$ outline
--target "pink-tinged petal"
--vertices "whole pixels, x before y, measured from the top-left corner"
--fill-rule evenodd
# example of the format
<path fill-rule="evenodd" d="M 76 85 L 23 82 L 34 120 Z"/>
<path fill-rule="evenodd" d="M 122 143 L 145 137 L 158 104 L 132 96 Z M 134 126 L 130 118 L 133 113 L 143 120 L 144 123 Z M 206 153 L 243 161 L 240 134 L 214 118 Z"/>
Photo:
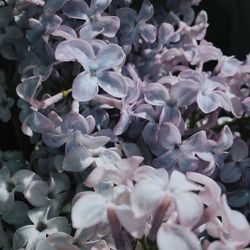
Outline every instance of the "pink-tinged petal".
<path fill-rule="evenodd" d="M 237 162 L 238 160 L 239 162 L 245 160 L 247 157 L 249 152 L 248 150 L 248 146 L 242 139 L 238 139 L 234 141 L 231 151 L 231 155 L 233 159 L 233 161 Z"/>
<path fill-rule="evenodd" d="M 120 21 L 118 17 L 114 16 L 101 16 L 92 21 L 92 29 L 95 33 L 96 30 L 97 32 L 99 31 L 106 37 L 110 38 L 114 38 L 120 27 Z"/>
<path fill-rule="evenodd" d="M 41 133 L 45 133 L 51 130 L 55 127 L 52 121 L 46 117 L 46 116 L 39 112 L 32 112 L 27 118 L 27 124 L 31 129 L 34 132 Z"/>
<path fill-rule="evenodd" d="M 165 191 L 163 190 L 161 186 L 157 185 L 158 184 L 154 181 L 148 180 L 144 180 L 137 183 L 131 195 L 131 206 L 134 213 L 136 217 L 140 217 L 154 212 L 156 208 L 160 205 L 161 200 L 163 199 L 165 195 Z"/>
<path fill-rule="evenodd" d="M 183 143 L 181 147 L 182 150 L 186 152 L 200 152 L 204 151 L 207 145 L 206 144 L 207 140 L 206 133 L 205 131 L 201 131 L 199 132 L 198 132 L 193 135 L 184 142 Z"/>
<path fill-rule="evenodd" d="M 76 78 L 74 80 L 72 87 L 72 94 L 73 98 L 79 101 L 85 102 L 91 100 L 95 98 L 98 92 L 97 78 L 95 77 L 91 77 L 89 73 L 87 72 L 83 72 L 79 74 L 78 74 Z"/>
<path fill-rule="evenodd" d="M 169 38 L 174 34 L 174 27 L 169 23 L 162 23 L 159 28 L 159 30 L 158 34 L 159 40 L 163 45 L 168 43 L 169 42 Z"/>
<path fill-rule="evenodd" d="M 157 235 L 157 245 L 159 249 L 160 250 L 167 250 L 165 249 L 172 250 L 200 250 L 202 249 L 200 243 L 200 242 L 194 233 L 186 228 L 179 225 L 170 225 L 166 223 L 164 223 L 160 228 Z"/>
<path fill-rule="evenodd" d="M 227 203 L 225 194 L 224 196 L 223 194 L 221 201 L 222 201 L 222 221 L 223 223 L 230 235 L 233 240 L 237 241 L 242 243 L 242 245 L 246 246 L 249 244 L 250 240 L 250 227 L 248 222 L 245 216 L 241 213 L 235 210 L 231 210 Z"/>
<path fill-rule="evenodd" d="M 219 139 L 216 145 L 215 150 L 220 152 L 224 151 L 228 149 L 232 146 L 233 142 L 233 135 L 229 127 L 227 126 L 228 125 L 224 126 L 221 132 L 220 138 Z"/>
<path fill-rule="evenodd" d="M 140 33 L 144 40 L 149 43 L 153 43 L 156 39 L 157 32 L 157 28 L 153 25 L 152 24 L 148 24 L 144 23 L 144 24 L 139 26 Z"/>
<path fill-rule="evenodd" d="M 187 174 L 186 172 L 186 177 L 190 180 L 199 184 L 200 184 L 204 185 L 204 189 L 199 192 L 199 196 L 201 197 L 203 203 L 209 206 L 217 202 L 219 202 L 221 195 L 221 189 L 219 185 L 212 179 L 202 174 L 197 173 L 193 172 L 188 172 Z"/>
<path fill-rule="evenodd" d="M 158 106 L 162 106 L 166 105 L 166 101 L 170 99 L 169 93 L 167 89 L 162 85 L 158 83 L 151 83 L 149 84 L 148 84 L 143 88 L 144 96 L 145 94 L 144 98 L 146 102 L 152 105 Z"/>
<path fill-rule="evenodd" d="M 193 228 L 199 221 L 200 220 L 203 213 L 203 205 L 199 196 L 193 193 L 181 193 L 177 195 L 176 196 L 176 200 L 175 198 L 179 221 L 181 225 L 191 228 Z"/>
<path fill-rule="evenodd" d="M 235 246 L 233 244 L 229 244 L 229 245 L 224 243 L 221 241 L 216 241 L 212 242 L 208 247 L 207 250 L 236 250 Z"/>
<path fill-rule="evenodd" d="M 98 65 L 98 70 L 103 71 L 114 68 L 120 65 L 125 59 L 125 55 L 121 47 L 115 44 L 109 44 L 100 49 L 97 55 L 96 60 L 96 61 Z"/>
<path fill-rule="evenodd" d="M 76 40 L 71 40 L 60 42 L 55 51 L 55 54 L 56 60 L 63 62 L 73 61 L 77 60 L 84 68 L 89 69 L 95 56 L 94 51 L 90 44 L 85 41 L 78 39 L 74 39 Z"/>
<path fill-rule="evenodd" d="M 105 240 L 101 240 L 97 242 L 92 245 L 91 243 L 89 244 L 93 246 L 91 246 L 91 250 L 110 250 L 110 248 L 106 241 Z"/>
<path fill-rule="evenodd" d="M 137 169 L 142 162 L 143 162 L 144 158 L 140 156 L 133 156 L 128 158 L 119 160 L 120 161 L 115 162 L 115 164 L 118 169 L 119 170 L 123 172 L 128 172 L 128 171 L 132 173 Z"/>
<path fill-rule="evenodd" d="M 146 179 L 150 176 L 154 176 L 156 171 L 157 171 L 156 169 L 152 167 L 147 165 L 144 165 L 140 167 L 135 171 L 134 176 L 134 180 L 137 182 L 142 181 L 140 180 Z M 166 180 L 168 180 L 168 176 L 167 175 Z"/>
<path fill-rule="evenodd" d="M 16 89 L 16 91 L 19 97 L 23 99 L 31 104 L 34 99 L 35 94 L 36 95 L 38 87 L 41 85 L 42 81 L 42 80 L 41 76 L 33 76 L 28 78 L 24 81 L 25 82 L 19 84 Z"/>
<path fill-rule="evenodd" d="M 95 225 L 103 221 L 106 217 L 105 201 L 102 196 L 96 193 L 92 192 L 84 192 L 80 194 L 79 193 L 79 198 L 74 202 L 71 213 L 72 223 L 73 227 L 76 228 L 87 228 Z"/>
<path fill-rule="evenodd" d="M 105 136 L 92 136 L 85 134 L 86 135 L 82 135 L 83 145 L 84 145 L 88 148 L 90 149 L 94 149 L 102 147 L 109 141 L 110 141 L 110 138 Z"/>
<path fill-rule="evenodd" d="M 32 137 L 33 135 L 33 131 L 32 130 L 27 124 L 29 117 L 30 116 L 26 117 L 22 124 L 22 127 L 21 128 L 23 133 L 28 136 Z"/>
<path fill-rule="evenodd" d="M 241 101 L 242 100 L 238 97 L 232 97 L 230 101 L 231 101 L 231 107 L 233 115 L 238 118 L 242 117 L 243 113 L 243 107 Z"/>
<path fill-rule="evenodd" d="M 84 184 L 88 187 L 94 187 L 98 186 L 102 181 L 103 183 L 103 177 L 106 171 L 106 167 L 100 166 L 102 167 L 97 167 L 94 169 L 92 171 L 88 176 L 84 182 Z"/>
<path fill-rule="evenodd" d="M 142 104 L 136 108 L 133 113 L 133 116 L 139 117 L 149 121 L 154 122 L 156 117 L 157 117 L 156 112 L 152 106 L 148 104 Z"/>
<path fill-rule="evenodd" d="M 198 191 L 202 190 L 202 187 L 189 181 L 184 174 L 178 171 L 174 170 L 171 175 L 169 183 L 169 189 L 174 191 L 177 190 L 182 192 L 193 191 Z"/>
<path fill-rule="evenodd" d="M 66 133 L 74 131 L 77 133 L 76 131 L 78 130 L 83 134 L 87 133 L 89 128 L 88 126 L 88 122 L 86 120 L 81 114 L 74 112 L 69 112 L 64 118 L 64 119 L 61 126 L 63 131 L 64 132 Z"/>
<path fill-rule="evenodd" d="M 133 213 L 129 207 L 124 208 L 121 206 L 120 206 L 115 209 L 118 218 L 121 224 L 134 238 L 139 239 L 145 234 L 146 226 L 146 217 L 141 217 L 139 218 L 135 217 Z"/>
<path fill-rule="evenodd" d="M 199 88 L 199 84 L 191 80 L 183 80 L 181 81 L 172 87 L 171 92 L 171 96 L 172 96 L 177 100 L 178 106 L 188 106 L 192 104 L 195 100 L 198 93 Z"/>
<path fill-rule="evenodd" d="M 113 130 L 114 134 L 116 135 L 120 135 L 124 133 L 127 129 L 130 124 L 131 120 L 130 119 L 130 115 L 126 110 L 122 110 L 122 112 L 120 114 L 120 118 L 118 122 L 115 126 Z"/>
<path fill-rule="evenodd" d="M 170 150 L 168 151 L 162 155 L 156 158 L 152 161 L 152 165 L 157 168 L 163 168 L 168 170 L 172 170 L 171 169 L 177 162 L 179 154 L 179 150 Z"/>
<path fill-rule="evenodd" d="M 169 149 L 167 150 L 174 148 L 174 146 L 179 145 L 181 142 L 181 136 L 179 131 L 177 127 L 171 123 L 167 122 L 166 122 L 161 125 L 158 135 L 158 140 L 160 145 L 166 149 Z"/>
<path fill-rule="evenodd" d="M 71 18 L 87 20 L 89 13 L 90 15 L 90 10 L 88 5 L 87 4 L 84 0 L 73 0 L 66 2 L 66 3 L 63 7 L 63 11 L 65 15 Z"/>
<path fill-rule="evenodd" d="M 230 77 L 236 74 L 239 69 L 242 62 L 236 59 L 237 58 L 229 57 L 222 57 L 221 68 L 220 70 L 223 75 L 227 77 Z M 221 64 L 219 62 L 219 65 L 217 67 Z"/>
<path fill-rule="evenodd" d="M 91 0 L 90 8 L 92 16 L 94 14 L 98 14 L 103 12 L 104 10 L 108 8 L 108 7 L 112 1 L 113 0 Z"/>
<path fill-rule="evenodd" d="M 199 92 L 197 96 L 197 103 L 199 107 L 202 111 L 204 114 L 210 113 L 216 110 L 220 105 L 220 101 L 218 97 L 214 94 L 212 93 L 207 95 L 203 95 L 202 92 Z"/>
<path fill-rule="evenodd" d="M 63 169 L 67 171 L 78 172 L 79 172 L 87 168 L 93 161 L 92 155 L 90 151 L 86 148 L 82 147 L 79 146 L 79 147 L 74 148 L 67 152 L 63 161 Z"/>
<path fill-rule="evenodd" d="M 51 34 L 54 36 L 59 36 L 65 38 L 67 40 L 73 39 L 77 39 L 77 35 L 74 29 L 73 29 L 69 26 L 65 25 L 61 25 Z"/>
<path fill-rule="evenodd" d="M 113 96 L 119 98 L 125 97 L 127 93 L 127 87 L 126 82 L 125 82 L 123 77 L 120 73 L 116 72 L 103 72 L 103 73 L 98 75 L 98 81 L 99 85 L 104 91 Z"/>
<path fill-rule="evenodd" d="M 152 17 L 154 13 L 154 9 L 152 4 L 151 4 L 149 0 L 144 0 L 141 8 L 138 14 L 137 18 L 137 22 L 145 22 L 152 18 Z"/>

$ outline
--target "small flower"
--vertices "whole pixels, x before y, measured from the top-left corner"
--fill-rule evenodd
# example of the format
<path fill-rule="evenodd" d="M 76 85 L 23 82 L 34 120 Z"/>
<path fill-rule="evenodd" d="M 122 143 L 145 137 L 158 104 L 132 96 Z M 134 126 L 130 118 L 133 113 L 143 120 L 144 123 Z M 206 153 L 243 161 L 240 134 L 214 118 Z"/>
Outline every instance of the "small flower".
<path fill-rule="evenodd" d="M 79 40 L 71 40 L 69 41 L 65 41 L 60 43 L 57 48 L 55 52 L 56 59 L 63 62 L 68 61 L 74 61 L 76 60 L 84 67 L 85 71 L 77 75 L 73 82 L 72 91 L 72 96 L 77 100 L 82 101 L 88 101 L 93 99 L 97 96 L 98 90 L 98 85 L 105 91 L 112 96 L 120 98 L 126 96 L 127 92 L 127 87 L 122 75 L 119 73 L 114 71 L 110 71 L 113 67 L 113 69 L 123 63 L 125 59 L 125 55 L 122 49 L 118 45 L 112 44 L 106 45 L 101 48 L 96 55 L 91 45 L 85 41 Z"/>

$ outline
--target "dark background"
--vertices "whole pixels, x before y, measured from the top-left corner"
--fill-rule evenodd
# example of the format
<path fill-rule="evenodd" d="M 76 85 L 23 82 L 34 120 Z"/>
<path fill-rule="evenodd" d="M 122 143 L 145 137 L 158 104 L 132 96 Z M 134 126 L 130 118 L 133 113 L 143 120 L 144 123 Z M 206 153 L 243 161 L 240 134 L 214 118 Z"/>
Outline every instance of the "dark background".
<path fill-rule="evenodd" d="M 207 40 L 213 42 L 215 46 L 221 48 L 224 53 L 229 56 L 234 55 L 240 60 L 244 60 L 246 55 L 250 52 L 250 0 L 203 0 L 196 10 L 197 11 L 203 9 L 207 11 L 208 15 L 208 20 L 209 24 L 208 31 L 206 37 Z"/>

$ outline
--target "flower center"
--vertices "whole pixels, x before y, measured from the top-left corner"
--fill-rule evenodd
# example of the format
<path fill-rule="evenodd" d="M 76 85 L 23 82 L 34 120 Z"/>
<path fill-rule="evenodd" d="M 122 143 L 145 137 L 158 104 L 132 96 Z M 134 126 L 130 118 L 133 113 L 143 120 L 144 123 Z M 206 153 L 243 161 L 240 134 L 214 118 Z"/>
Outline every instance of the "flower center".
<path fill-rule="evenodd" d="M 44 231 L 47 227 L 47 226 L 43 221 L 42 223 L 41 221 L 37 224 L 36 229 L 40 232 Z"/>

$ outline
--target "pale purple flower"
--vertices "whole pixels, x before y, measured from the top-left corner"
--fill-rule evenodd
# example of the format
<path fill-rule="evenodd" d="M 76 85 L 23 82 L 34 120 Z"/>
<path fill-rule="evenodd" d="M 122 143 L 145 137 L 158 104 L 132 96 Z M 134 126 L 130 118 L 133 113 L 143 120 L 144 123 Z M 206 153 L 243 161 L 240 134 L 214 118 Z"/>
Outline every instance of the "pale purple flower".
<path fill-rule="evenodd" d="M 122 24 L 121 27 L 121 34 L 120 43 L 123 45 L 130 45 L 138 42 L 138 39 L 140 35 L 145 41 L 149 43 L 153 43 L 156 39 L 157 28 L 154 25 L 146 23 L 147 21 L 151 19 L 154 13 L 153 5 L 151 4 L 149 0 L 144 0 L 141 8 L 139 13 L 137 15 L 136 11 L 130 8 L 126 7 L 121 8 L 116 11 L 117 16 L 120 18 Z"/>
<path fill-rule="evenodd" d="M 13 249 L 19 249 L 26 246 L 27 249 L 34 249 L 39 240 L 45 239 L 49 235 L 56 232 L 61 232 L 70 233 L 70 227 L 66 218 L 67 217 L 55 217 L 48 220 L 48 207 L 44 207 L 28 211 L 28 215 L 33 224 L 34 225 L 26 225 L 18 229 L 13 236 Z"/>
<path fill-rule="evenodd" d="M 120 26 L 120 22 L 119 17 L 106 15 L 102 15 L 106 8 L 107 9 L 111 2 L 111 0 L 91 0 L 90 7 L 88 5 L 85 1 L 75 0 L 69 0 L 63 7 L 63 11 L 68 17 L 87 21 L 83 25 L 83 29 L 91 33 L 93 37 L 98 36 L 96 35 L 102 34 L 107 37 L 111 38 L 115 36 Z"/>
<path fill-rule="evenodd" d="M 118 45 L 112 44 L 107 45 L 101 48 L 96 55 L 91 45 L 85 41 L 79 40 L 72 40 L 68 41 L 65 41 L 59 44 L 55 52 L 56 59 L 63 62 L 72 61 L 76 60 L 84 67 L 85 71 L 77 75 L 73 82 L 72 91 L 72 95 L 76 100 L 83 101 L 88 101 L 93 99 L 97 96 L 98 90 L 98 85 L 105 91 L 112 96 L 120 98 L 126 96 L 127 92 L 127 87 L 122 75 L 120 73 L 109 70 L 115 68 L 124 62 L 125 58 L 124 52 Z"/>

